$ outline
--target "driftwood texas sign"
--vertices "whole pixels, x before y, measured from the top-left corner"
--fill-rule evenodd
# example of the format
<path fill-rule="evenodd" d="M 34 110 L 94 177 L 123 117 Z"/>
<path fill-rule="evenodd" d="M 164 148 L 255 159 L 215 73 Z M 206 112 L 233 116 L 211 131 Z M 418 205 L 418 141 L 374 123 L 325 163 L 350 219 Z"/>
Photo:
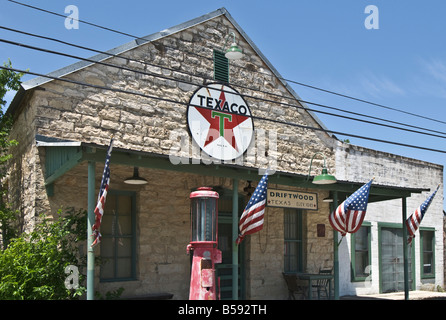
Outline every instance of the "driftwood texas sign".
<path fill-rule="evenodd" d="M 254 133 L 254 128 L 250 110 L 247 104 L 239 93 L 227 85 L 217 84 L 210 84 L 200 88 L 193 94 L 190 100 L 187 112 L 187 118 L 189 130 L 193 139 L 205 153 L 214 158 L 221 160 L 230 160 L 235 159 L 240 156 L 246 151 L 250 144 Z"/>
<path fill-rule="evenodd" d="M 317 193 L 308 193 L 293 191 L 273 189 L 268 188 L 267 193 L 267 205 L 273 207 L 293 208 L 311 210 L 318 210 L 318 206 Z"/>

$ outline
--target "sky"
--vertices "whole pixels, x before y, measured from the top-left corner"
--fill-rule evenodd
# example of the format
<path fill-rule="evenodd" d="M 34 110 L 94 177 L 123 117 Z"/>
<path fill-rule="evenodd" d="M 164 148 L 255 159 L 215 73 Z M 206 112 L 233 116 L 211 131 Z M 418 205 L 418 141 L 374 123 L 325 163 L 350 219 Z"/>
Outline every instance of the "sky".
<path fill-rule="evenodd" d="M 442 136 L 440 137 L 397 130 L 321 114 L 316 115 L 331 130 L 446 151 L 446 32 L 446 1 L 440 0 L 423 1 L 419 0 L 315 0 L 311 1 L 297 0 L 212 0 L 128 1 L 43 0 L 39 1 L 17 0 L 29 4 L 67 16 L 74 12 L 65 10 L 67 6 L 74 5 L 78 9 L 79 19 L 141 37 L 163 30 L 223 7 L 227 10 L 270 62 L 285 79 L 375 103 L 381 107 L 317 90 L 290 82 L 291 86 L 303 100 L 407 124 L 413 129 Z M 78 28 L 65 28 L 65 18 L 34 10 L 5 0 L 1 0 L 0 26 L 31 32 L 105 51 L 133 40 L 128 37 L 80 23 Z M 0 42 L 0 62 L 11 59 L 14 68 L 45 74 L 76 62 L 72 59 L 34 51 Z M 439 164 L 446 166 L 446 153 L 429 151 L 366 140 L 337 134 L 340 140 L 348 139 L 352 144 Z M 0 38 L 69 53 L 88 58 L 95 53 L 13 33 L 0 29 Z M 5 99 L 9 102 L 15 93 L 10 92 Z M 34 76 L 25 75 L 21 80 L 29 80 Z M 326 111 L 309 104 L 313 108 Z"/>

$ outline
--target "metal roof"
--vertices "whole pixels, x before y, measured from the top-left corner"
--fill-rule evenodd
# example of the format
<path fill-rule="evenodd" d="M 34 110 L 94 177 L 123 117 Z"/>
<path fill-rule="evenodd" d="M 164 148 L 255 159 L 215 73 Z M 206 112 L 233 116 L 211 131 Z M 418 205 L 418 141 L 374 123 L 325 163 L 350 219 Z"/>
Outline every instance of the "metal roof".
<path fill-rule="evenodd" d="M 162 155 L 150 152 L 137 151 L 113 147 L 113 163 L 116 164 L 182 172 L 205 175 L 256 181 L 260 178 L 257 168 L 225 163 L 215 164 L 173 165 L 168 155 Z M 92 143 L 78 142 L 36 135 L 36 142 L 38 147 L 48 147 L 53 151 L 59 150 L 68 154 L 63 157 L 65 162 L 56 162 L 58 166 L 46 171 L 54 173 L 46 177 L 46 184 L 53 182 L 67 171 L 84 161 L 102 162 L 106 156 L 107 146 Z M 341 201 L 353 193 L 365 183 L 339 180 L 335 184 L 325 185 L 317 185 L 312 183 L 312 176 L 281 171 L 277 171 L 268 179 L 274 184 L 317 190 L 336 191 Z M 369 197 L 369 203 L 408 197 L 413 193 L 420 193 L 431 190 L 424 188 L 414 188 L 386 185 L 372 184 Z M 194 163 L 194 159 L 188 159 L 188 163 Z M 51 163 L 51 159 L 46 159 Z M 46 156 L 50 157 L 51 153 Z"/>

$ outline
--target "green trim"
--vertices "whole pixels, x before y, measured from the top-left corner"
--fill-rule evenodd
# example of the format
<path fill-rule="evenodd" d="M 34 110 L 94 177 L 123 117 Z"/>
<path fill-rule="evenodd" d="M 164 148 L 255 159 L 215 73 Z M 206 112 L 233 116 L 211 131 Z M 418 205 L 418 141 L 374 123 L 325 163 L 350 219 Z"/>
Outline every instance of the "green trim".
<path fill-rule="evenodd" d="M 435 268 L 435 228 L 429 227 L 420 227 L 419 231 L 420 239 L 420 278 L 423 279 L 435 279 L 435 273 L 436 275 Z M 424 250 L 423 246 L 425 238 L 424 237 L 424 232 L 431 232 L 433 233 L 432 242 L 432 261 L 433 259 L 432 268 L 432 273 L 430 274 L 425 274 L 424 271 Z"/>
<path fill-rule="evenodd" d="M 237 165 L 227 164 L 203 164 L 197 159 L 185 159 L 187 164 L 179 164 L 175 165 L 170 162 L 169 156 L 125 150 L 121 150 L 114 148 L 112 156 L 111 163 L 157 169 L 174 171 L 219 177 L 224 177 L 233 179 L 259 181 L 261 177 L 258 172 L 257 168 L 250 168 Z M 339 200 L 349 196 L 365 183 L 339 181 L 335 184 L 325 185 L 316 185 L 307 180 L 307 175 L 294 174 L 277 171 L 269 177 L 269 183 L 312 189 L 337 191 Z M 372 185 L 369 196 L 369 203 L 386 200 L 396 199 L 404 197 L 409 197 L 413 193 L 420 193 L 429 189 L 422 189 Z M 104 162 L 106 150 L 104 147 L 93 153 L 83 152 L 82 161 L 89 161 Z"/>
<path fill-rule="evenodd" d="M 87 191 L 87 300 L 94 300 L 94 296 L 95 290 L 94 291 L 95 277 L 95 254 L 94 250 L 91 246 L 93 242 L 92 231 L 92 227 L 95 222 L 95 217 L 94 210 L 96 205 L 95 192 L 95 162 L 88 162 L 88 166 Z"/>
<path fill-rule="evenodd" d="M 232 295 L 231 299 L 246 299 L 246 286 L 245 247 L 245 240 L 236 248 L 237 252 L 237 261 L 235 261 L 233 254 L 232 256 L 232 264 L 216 264 L 217 275 L 220 277 L 220 280 L 233 280 L 233 274 L 227 275 L 220 275 L 219 270 L 223 269 L 234 268 L 234 261 L 237 262 L 238 267 L 238 285 L 237 296 L 234 298 L 234 283 L 231 283 L 231 286 L 220 288 L 221 292 L 231 292 Z M 244 195 L 237 193 L 238 200 L 237 207 L 237 217 L 235 227 L 232 231 L 234 240 L 230 242 L 234 245 L 231 249 L 232 253 L 235 247 L 235 240 L 238 235 L 238 222 L 244 207 Z M 234 219 L 233 212 L 229 211 L 224 211 L 219 209 L 218 216 L 218 223 L 234 226 Z M 234 193 L 234 185 L 232 190 L 224 188 L 218 188 L 214 187 L 213 189 L 218 192 L 220 196 L 219 201 L 228 200 L 232 201 L 231 208 L 234 209 L 233 203 Z M 233 233 L 235 228 L 235 234 Z M 223 297 L 222 300 L 226 300 Z"/>
<path fill-rule="evenodd" d="M 214 79 L 225 83 L 229 83 L 229 60 L 226 58 L 224 53 L 218 50 L 214 49 L 213 53 L 214 65 Z"/>
<path fill-rule="evenodd" d="M 304 272 L 303 245 L 304 240 L 303 229 L 303 210 L 299 209 L 284 209 L 283 217 L 284 229 L 284 247 L 286 243 L 293 243 L 297 244 L 298 248 L 298 254 L 296 264 L 297 270 L 289 270 L 289 266 L 286 265 L 285 252 L 284 253 L 284 264 L 283 269 L 285 273 L 296 272 Z M 287 228 L 286 224 L 287 215 L 296 215 L 296 231 L 295 229 L 296 234 L 296 238 L 285 238 L 285 229 Z"/>
<path fill-rule="evenodd" d="M 181 172 L 234 179 L 258 181 L 261 177 L 258 172 L 257 168 L 252 168 L 231 164 L 203 164 L 197 159 L 183 159 L 184 163 L 173 165 L 169 156 L 144 152 L 132 151 L 124 149 L 114 148 L 111 160 L 111 164 L 115 164 Z M 89 161 L 103 163 L 106 155 L 106 146 L 96 146 L 84 144 L 80 147 L 67 147 L 57 146 L 45 147 L 49 153 L 61 151 L 69 154 L 70 156 L 60 163 L 55 170 L 53 169 L 51 175 L 46 177 L 45 183 L 48 185 L 77 165 L 85 161 Z M 337 191 L 339 199 L 343 199 L 349 196 L 364 184 L 363 183 L 343 181 L 338 180 L 336 184 L 322 185 L 315 185 L 308 179 L 308 175 L 296 174 L 277 171 L 269 177 L 269 183 L 311 189 L 331 191 Z M 376 185 L 372 185 L 369 196 L 369 203 L 406 197 L 410 197 L 412 193 L 420 193 L 429 189 L 408 188 Z M 56 150 L 60 148 L 73 148 L 68 153 L 68 149 L 62 150 Z M 176 158 L 172 158 L 172 160 L 179 160 Z"/>
<path fill-rule="evenodd" d="M 367 280 L 369 280 L 369 278 L 372 273 L 371 267 L 372 263 L 371 257 L 372 257 L 371 253 L 372 249 L 371 230 L 371 223 L 369 222 L 364 221 L 362 224 L 361 228 L 365 227 L 368 228 L 367 236 L 368 250 L 369 273 L 369 276 L 365 277 L 356 275 L 356 233 L 352 234 L 351 235 L 351 281 L 354 282 L 363 282 Z"/>
<path fill-rule="evenodd" d="M 131 256 L 131 275 L 128 277 L 124 277 L 120 278 L 116 276 L 117 264 L 116 258 L 114 262 L 115 264 L 115 273 L 114 277 L 110 278 L 102 278 L 101 271 L 99 278 L 100 282 L 109 282 L 130 281 L 137 280 L 136 273 L 136 241 L 137 237 L 136 232 L 136 192 L 132 191 L 118 190 L 114 190 L 110 189 L 107 194 L 116 196 L 116 202 L 115 207 L 118 208 L 119 200 L 118 196 L 127 196 L 131 198 L 131 210 L 130 214 L 131 222 L 131 236 L 126 236 L 123 238 L 131 238 L 131 246 L 130 250 Z M 114 257 L 117 257 L 118 246 L 115 246 L 114 251 Z M 107 238 L 107 236 L 103 234 L 103 239 Z M 109 202 L 111 199 L 106 200 Z M 116 213 L 119 215 L 119 212 Z M 113 235 L 110 237 L 114 237 Z"/>
<path fill-rule="evenodd" d="M 382 293 L 382 278 L 383 280 L 382 273 L 382 247 L 381 243 L 382 235 L 382 228 L 402 229 L 403 231 L 403 225 L 400 223 L 395 223 L 379 222 L 378 225 L 378 246 L 379 268 L 379 292 Z M 411 270 L 412 284 L 410 290 L 415 290 L 415 265 L 414 260 L 415 254 L 415 250 L 414 246 L 411 246 Z M 402 239 L 401 239 L 401 241 L 406 241 Z"/>
<path fill-rule="evenodd" d="M 45 147 L 45 185 L 49 185 L 61 176 L 79 164 L 81 161 L 83 153 L 81 147 L 68 147 L 63 146 L 59 147 Z"/>

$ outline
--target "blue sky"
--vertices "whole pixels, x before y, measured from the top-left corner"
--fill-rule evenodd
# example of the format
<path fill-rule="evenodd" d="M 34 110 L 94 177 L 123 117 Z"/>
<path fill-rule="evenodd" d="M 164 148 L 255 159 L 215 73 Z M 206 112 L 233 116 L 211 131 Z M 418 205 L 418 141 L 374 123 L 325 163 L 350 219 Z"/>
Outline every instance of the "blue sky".
<path fill-rule="evenodd" d="M 128 0 L 124 2 L 112 0 L 78 1 L 47 0 L 43 1 L 19 0 L 25 3 L 63 14 L 66 6 L 75 5 L 80 10 L 78 18 L 138 36 L 143 36 L 157 32 L 223 7 L 228 11 L 284 78 L 446 122 L 446 43 L 445 39 L 446 21 L 446 1 L 430 0 L 428 5 L 420 0 L 395 0 L 283 1 L 250 0 L 202 1 L 144 1 Z M 65 29 L 64 18 L 37 11 L 3 0 L 0 15 L 0 25 L 53 37 L 100 50 L 107 50 L 132 40 L 128 37 L 81 24 L 78 29 Z M 353 111 L 446 133 L 446 124 L 425 119 L 339 97 L 291 83 L 295 91 L 305 100 Z M 320 118 L 329 129 L 436 149 L 446 150 L 446 139 L 378 127 L 318 114 Z M 75 62 L 73 59 L 41 53 L 0 43 L 0 60 L 5 61 L 10 57 L 14 67 L 41 73 L 47 73 Z M 435 163 L 446 165 L 446 154 L 380 143 L 344 136 L 337 136 L 354 144 Z M 0 38 L 16 41 L 88 57 L 94 53 L 64 46 L 0 30 Z M 370 14 L 364 12 L 367 5 L 375 5 L 378 10 L 379 29 L 367 29 L 363 23 Z M 24 80 L 33 78 L 25 75 Z M 6 98 L 13 98 L 11 92 Z"/>

